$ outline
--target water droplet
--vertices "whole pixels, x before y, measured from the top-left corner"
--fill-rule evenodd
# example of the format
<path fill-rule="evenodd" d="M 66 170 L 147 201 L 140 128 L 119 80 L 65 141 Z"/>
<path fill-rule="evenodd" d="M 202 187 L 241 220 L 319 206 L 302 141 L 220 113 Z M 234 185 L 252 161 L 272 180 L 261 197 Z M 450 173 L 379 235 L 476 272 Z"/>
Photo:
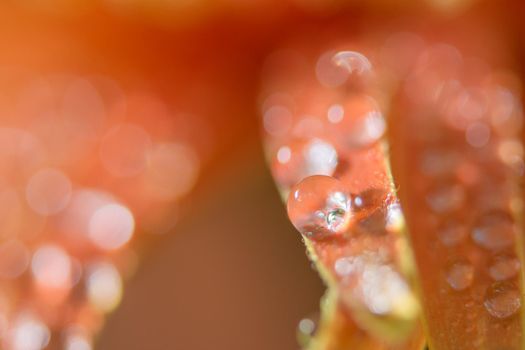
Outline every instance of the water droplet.
<path fill-rule="evenodd" d="M 338 154 L 334 147 L 329 143 L 323 140 L 318 139 L 314 139 L 309 141 L 299 140 L 289 143 L 279 148 L 275 156 L 272 166 L 273 173 L 279 185 L 286 187 L 294 185 L 306 177 L 314 175 L 321 175 L 332 176 L 338 164 Z"/>
<path fill-rule="evenodd" d="M 307 346 L 313 337 L 314 337 L 317 330 L 318 322 L 318 316 L 313 316 L 311 317 L 304 318 L 299 321 L 297 328 L 297 337 L 299 344 L 303 347 Z"/>
<path fill-rule="evenodd" d="M 465 200 L 465 194 L 464 189 L 460 186 L 456 184 L 440 184 L 430 191 L 426 198 L 428 204 L 433 211 L 441 214 L 450 212 L 459 209 L 463 204 Z"/>
<path fill-rule="evenodd" d="M 291 192 L 288 201 L 288 214 L 293 225 L 304 235 L 310 238 L 324 238 L 331 235 L 342 232 L 346 229 L 351 215 L 350 209 L 350 199 L 341 183 L 334 178 L 328 176 L 317 175 L 308 177 L 295 186 Z"/>
<path fill-rule="evenodd" d="M 521 302 L 519 290 L 513 283 L 507 282 L 496 282 L 490 286 L 487 291 L 485 297 L 484 305 L 488 313 L 497 318 L 507 318 L 515 314 L 521 306 Z"/>
<path fill-rule="evenodd" d="M 386 129 L 386 123 L 381 112 L 379 107 L 373 98 L 364 94 L 357 94 L 348 98 L 342 106 L 343 110 L 339 110 L 337 116 L 332 110 L 332 118 L 328 126 L 329 132 L 336 136 L 342 147 L 353 149 L 358 148 L 369 147 L 381 139 Z"/>
<path fill-rule="evenodd" d="M 448 246 L 454 246 L 458 244 L 464 240 L 468 235 L 468 231 L 466 227 L 458 221 L 454 220 L 449 220 L 442 223 L 437 229 L 437 234 L 438 238 L 443 245 Z"/>
<path fill-rule="evenodd" d="M 388 194 L 386 190 L 378 188 L 370 188 L 366 190 L 353 197 L 353 205 L 355 210 L 368 210 L 368 209 L 372 210 L 380 208 L 383 204 Z"/>
<path fill-rule="evenodd" d="M 446 277 L 447 282 L 451 288 L 457 291 L 461 291 L 466 289 L 471 286 L 474 278 L 474 268 L 469 262 L 465 261 L 459 261 L 450 265 L 447 270 Z"/>
<path fill-rule="evenodd" d="M 471 237 L 476 243 L 484 248 L 491 250 L 498 250 L 512 245 L 515 239 L 516 233 L 516 227 L 510 214 L 502 211 L 493 211 L 481 217 L 471 232 Z"/>
<path fill-rule="evenodd" d="M 358 52 L 352 51 L 342 51 L 335 54 L 332 59 L 335 65 L 345 68 L 350 74 L 369 74 L 372 70 L 372 65 L 366 56 Z"/>
<path fill-rule="evenodd" d="M 520 267 L 520 262 L 516 257 L 504 254 L 494 257 L 489 268 L 489 273 L 492 278 L 497 281 L 500 281 L 512 278 L 518 274 Z"/>

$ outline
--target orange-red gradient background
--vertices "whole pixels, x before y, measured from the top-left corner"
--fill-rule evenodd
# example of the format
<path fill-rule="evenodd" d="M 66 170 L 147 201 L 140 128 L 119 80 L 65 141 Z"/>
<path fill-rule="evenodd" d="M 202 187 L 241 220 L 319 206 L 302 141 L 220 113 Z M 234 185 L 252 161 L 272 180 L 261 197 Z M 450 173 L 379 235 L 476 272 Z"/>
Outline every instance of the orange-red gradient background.
<path fill-rule="evenodd" d="M 110 317 L 97 344 L 96 349 L 194 349 L 241 350 L 296 349 L 295 327 L 300 318 L 316 311 L 323 288 L 316 274 L 309 266 L 299 236 L 287 221 L 283 207 L 265 166 L 259 136 L 257 104 L 259 79 L 265 56 L 289 37 L 308 36 L 315 40 L 317 34 L 335 25 L 359 32 L 389 24 L 397 24 L 411 28 L 420 26 L 423 17 L 444 24 L 466 21 L 475 15 L 484 18 L 509 39 L 511 54 L 523 59 L 525 43 L 525 26 L 518 22 L 525 13 L 523 1 L 484 2 L 460 17 L 437 0 L 429 1 L 432 5 L 409 1 L 402 5 L 387 1 L 237 0 L 154 1 L 148 0 L 120 1 L 39 1 L 23 0 L 0 6 L 0 65 L 20 67 L 41 73 L 61 72 L 78 75 L 103 74 L 132 89 L 150 91 L 182 114 L 195 116 L 203 126 L 202 139 L 198 140 L 204 160 L 198 185 L 187 200 L 188 205 L 175 229 L 168 235 L 143 243 L 144 257 L 135 277 L 127 283 L 121 307 Z"/>

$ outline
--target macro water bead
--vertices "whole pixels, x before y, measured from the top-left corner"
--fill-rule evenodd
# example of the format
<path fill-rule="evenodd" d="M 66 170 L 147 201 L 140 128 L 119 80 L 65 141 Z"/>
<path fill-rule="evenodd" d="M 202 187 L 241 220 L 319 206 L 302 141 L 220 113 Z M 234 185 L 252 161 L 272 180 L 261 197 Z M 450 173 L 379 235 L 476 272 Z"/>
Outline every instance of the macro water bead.
<path fill-rule="evenodd" d="M 351 200 L 340 181 L 332 177 L 319 175 L 315 175 L 306 178 L 295 186 L 290 193 L 287 206 L 289 216 L 292 223 L 304 236 L 314 239 L 321 239 L 329 237 L 332 235 L 342 233 L 346 228 L 349 222 L 351 215 Z"/>

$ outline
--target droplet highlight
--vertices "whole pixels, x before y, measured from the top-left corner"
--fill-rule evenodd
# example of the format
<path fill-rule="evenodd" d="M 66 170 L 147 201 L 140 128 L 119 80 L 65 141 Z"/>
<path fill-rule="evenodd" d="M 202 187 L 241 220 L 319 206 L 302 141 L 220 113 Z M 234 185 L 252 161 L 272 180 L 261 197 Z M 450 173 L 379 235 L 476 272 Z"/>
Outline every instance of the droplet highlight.
<path fill-rule="evenodd" d="M 349 222 L 351 215 L 351 204 L 349 196 L 342 185 L 337 179 L 328 176 L 316 175 L 307 178 L 302 181 L 293 188 L 290 194 L 287 207 L 289 216 L 292 223 L 301 233 L 307 237 L 315 239 L 324 238 L 336 234 L 342 233 L 346 228 Z"/>

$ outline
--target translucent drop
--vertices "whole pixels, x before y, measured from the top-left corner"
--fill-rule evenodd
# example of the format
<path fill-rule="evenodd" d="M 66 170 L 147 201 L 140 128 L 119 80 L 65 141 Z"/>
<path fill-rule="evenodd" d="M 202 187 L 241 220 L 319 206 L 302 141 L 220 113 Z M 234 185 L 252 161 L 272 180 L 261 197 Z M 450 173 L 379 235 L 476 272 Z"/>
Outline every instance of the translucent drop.
<path fill-rule="evenodd" d="M 351 215 L 351 208 L 350 199 L 341 183 L 334 178 L 327 176 L 315 175 L 307 178 L 302 181 L 293 188 L 290 194 L 287 207 L 289 216 L 292 223 L 302 234 L 309 238 L 318 239 L 342 232 L 346 229 Z"/>
<path fill-rule="evenodd" d="M 353 149 L 368 147 L 379 141 L 383 135 L 386 129 L 386 122 L 375 100 L 369 96 L 364 94 L 357 94 L 347 99 L 341 106 L 342 110 L 339 108 L 335 110 L 330 109 L 329 117 L 331 117 L 328 127 L 331 134 L 335 135 L 342 147 Z"/>
<path fill-rule="evenodd" d="M 461 291 L 466 289 L 471 286 L 474 278 L 474 268 L 469 262 L 463 261 L 452 263 L 447 270 L 446 277 L 447 282 L 451 288 L 457 291 Z"/>
<path fill-rule="evenodd" d="M 300 320 L 297 326 L 297 337 L 299 344 L 303 347 L 307 346 L 313 337 L 314 337 L 317 330 L 318 322 L 318 316 L 314 317 L 310 317 L 304 318 Z"/>
<path fill-rule="evenodd" d="M 437 236 L 441 243 L 446 246 L 454 246 L 458 244 L 463 241 L 468 235 L 468 231 L 465 226 L 458 222 L 454 220 L 448 220 L 440 225 L 437 229 Z"/>
<path fill-rule="evenodd" d="M 371 188 L 364 191 L 353 197 L 353 205 L 355 210 L 372 210 L 380 208 L 383 204 L 387 196 L 387 192 L 383 189 L 377 188 Z"/>
<path fill-rule="evenodd" d="M 464 190 L 461 186 L 454 184 L 441 184 L 436 187 L 430 191 L 426 198 L 427 202 L 429 206 L 434 212 L 442 214 L 443 213 L 447 213 L 459 209 L 464 204 L 465 198 L 465 194 Z"/>
<path fill-rule="evenodd" d="M 516 228 L 511 216 L 508 213 L 500 211 L 494 211 L 482 216 L 478 221 L 471 233 L 472 240 L 484 248 L 491 250 L 498 250 L 512 245 L 516 236 Z"/>
<path fill-rule="evenodd" d="M 512 278 L 518 274 L 520 268 L 520 264 L 519 260 L 515 257 L 508 255 L 497 255 L 493 260 L 489 268 L 489 273 L 492 279 L 499 281 L 506 280 Z"/>
<path fill-rule="evenodd" d="M 372 65 L 366 56 L 358 52 L 352 51 L 342 51 L 335 54 L 332 59 L 335 65 L 345 68 L 351 75 L 355 73 L 360 75 L 370 73 L 372 70 Z"/>
<path fill-rule="evenodd" d="M 507 282 L 496 282 L 490 286 L 487 291 L 485 297 L 484 305 L 486 309 L 493 317 L 500 318 L 507 318 L 515 314 L 521 308 L 521 302 L 519 290 L 513 283 Z"/>

